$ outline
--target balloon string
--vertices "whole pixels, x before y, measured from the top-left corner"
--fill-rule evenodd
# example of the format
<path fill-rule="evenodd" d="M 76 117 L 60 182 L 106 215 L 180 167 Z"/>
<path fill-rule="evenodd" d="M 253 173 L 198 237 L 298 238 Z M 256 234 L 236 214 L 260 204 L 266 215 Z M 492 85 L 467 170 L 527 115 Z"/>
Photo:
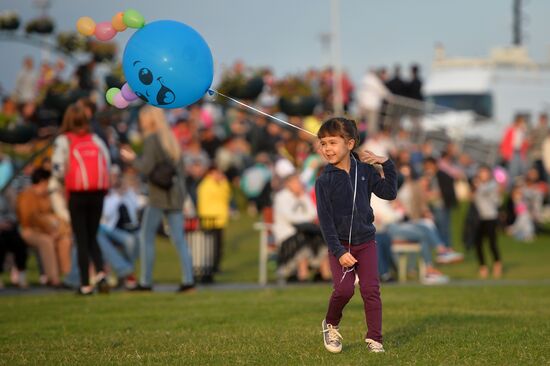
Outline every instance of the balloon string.
<path fill-rule="evenodd" d="M 215 93 L 232 101 L 244 107 L 254 111 L 265 116 L 282 123 L 307 133 L 312 136 L 317 137 L 317 135 L 307 130 L 295 125 L 274 116 L 264 112 L 258 109 L 244 103 L 238 100 L 228 96 L 218 91 L 213 89 L 209 89 L 208 92 L 211 96 L 214 92 Z"/>

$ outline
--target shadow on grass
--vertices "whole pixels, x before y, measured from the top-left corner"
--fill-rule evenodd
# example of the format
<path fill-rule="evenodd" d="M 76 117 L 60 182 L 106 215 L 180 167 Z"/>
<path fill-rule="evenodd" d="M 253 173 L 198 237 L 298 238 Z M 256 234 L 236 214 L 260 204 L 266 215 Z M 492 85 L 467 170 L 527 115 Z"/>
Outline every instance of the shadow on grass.
<path fill-rule="evenodd" d="M 410 343 L 415 343 L 417 338 L 430 339 L 425 337 L 429 333 L 436 334 L 440 334 L 450 330 L 464 331 L 468 329 L 473 329 L 478 327 L 505 321 L 506 317 L 501 316 L 460 314 L 437 314 L 437 315 L 416 319 L 397 328 L 385 332 L 384 336 L 388 341 L 392 349 L 406 346 Z"/>

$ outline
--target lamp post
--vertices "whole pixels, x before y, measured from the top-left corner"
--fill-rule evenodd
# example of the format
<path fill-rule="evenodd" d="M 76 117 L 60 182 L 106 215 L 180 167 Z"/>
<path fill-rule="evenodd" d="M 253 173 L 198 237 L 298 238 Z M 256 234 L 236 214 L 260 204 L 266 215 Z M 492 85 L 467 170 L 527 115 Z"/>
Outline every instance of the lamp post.
<path fill-rule="evenodd" d="M 333 79 L 333 106 L 334 114 L 339 116 L 343 114 L 343 102 L 342 79 L 341 57 L 340 38 L 340 0 L 331 0 L 331 15 L 332 37 L 331 41 L 332 51 Z"/>
<path fill-rule="evenodd" d="M 321 44 L 322 56 L 322 58 L 320 66 L 323 68 L 328 66 L 331 65 L 332 61 L 332 57 L 331 50 L 332 52 L 331 42 L 332 34 L 329 32 L 324 32 L 319 34 L 319 40 Z"/>
<path fill-rule="evenodd" d="M 39 9 L 41 14 L 40 15 L 41 18 L 46 19 L 48 18 L 48 11 L 51 7 L 51 3 L 50 0 L 34 0 L 33 2 L 35 7 Z M 41 47 L 41 57 L 43 61 L 49 62 L 51 54 L 50 53 L 48 48 L 46 47 Z"/>

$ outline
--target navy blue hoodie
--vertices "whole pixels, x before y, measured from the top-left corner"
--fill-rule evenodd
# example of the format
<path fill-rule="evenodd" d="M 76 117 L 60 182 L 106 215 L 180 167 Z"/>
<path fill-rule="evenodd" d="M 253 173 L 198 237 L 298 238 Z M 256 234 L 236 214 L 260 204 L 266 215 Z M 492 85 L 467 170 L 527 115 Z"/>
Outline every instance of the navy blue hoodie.
<path fill-rule="evenodd" d="M 371 192 L 382 199 L 391 200 L 396 199 L 397 189 L 397 174 L 393 162 L 389 159 L 382 164 L 384 175 L 383 179 L 372 165 L 364 163 L 352 157 L 349 175 L 345 170 L 337 168 L 330 164 L 326 166 L 321 176 L 317 179 L 315 188 L 316 190 L 317 210 L 321 228 L 324 238 L 328 245 L 330 251 L 336 258 L 340 258 L 347 250 L 342 242 L 348 243 L 351 220 L 355 172 L 358 166 L 356 204 L 353 221 L 351 245 L 356 245 L 371 241 L 375 239 L 374 215 L 370 204 Z"/>

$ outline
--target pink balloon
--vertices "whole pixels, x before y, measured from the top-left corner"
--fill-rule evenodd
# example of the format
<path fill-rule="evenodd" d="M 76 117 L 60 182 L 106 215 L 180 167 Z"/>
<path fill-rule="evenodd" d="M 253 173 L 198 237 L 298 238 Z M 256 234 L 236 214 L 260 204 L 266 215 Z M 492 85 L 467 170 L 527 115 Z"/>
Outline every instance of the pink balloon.
<path fill-rule="evenodd" d="M 495 167 L 493 171 L 494 179 L 500 184 L 504 184 L 507 182 L 508 178 L 507 174 L 504 168 L 498 166 L 496 167 Z"/>
<path fill-rule="evenodd" d="M 129 104 L 129 102 L 123 97 L 122 93 L 117 93 L 113 98 L 113 104 L 116 108 L 121 109 L 122 109 L 126 108 Z"/>
<path fill-rule="evenodd" d="M 207 110 L 206 109 L 202 109 L 200 113 L 201 120 L 203 121 L 204 127 L 209 128 L 211 128 L 214 122 L 212 114 Z"/>
<path fill-rule="evenodd" d="M 129 102 L 136 100 L 138 97 L 132 90 L 128 84 L 129 83 L 125 83 L 122 87 L 121 89 L 121 93 L 124 99 Z"/>
<path fill-rule="evenodd" d="M 103 22 L 97 23 L 94 34 L 97 39 L 101 41 L 108 41 L 112 39 L 116 34 L 117 32 L 113 27 L 111 22 Z"/>

